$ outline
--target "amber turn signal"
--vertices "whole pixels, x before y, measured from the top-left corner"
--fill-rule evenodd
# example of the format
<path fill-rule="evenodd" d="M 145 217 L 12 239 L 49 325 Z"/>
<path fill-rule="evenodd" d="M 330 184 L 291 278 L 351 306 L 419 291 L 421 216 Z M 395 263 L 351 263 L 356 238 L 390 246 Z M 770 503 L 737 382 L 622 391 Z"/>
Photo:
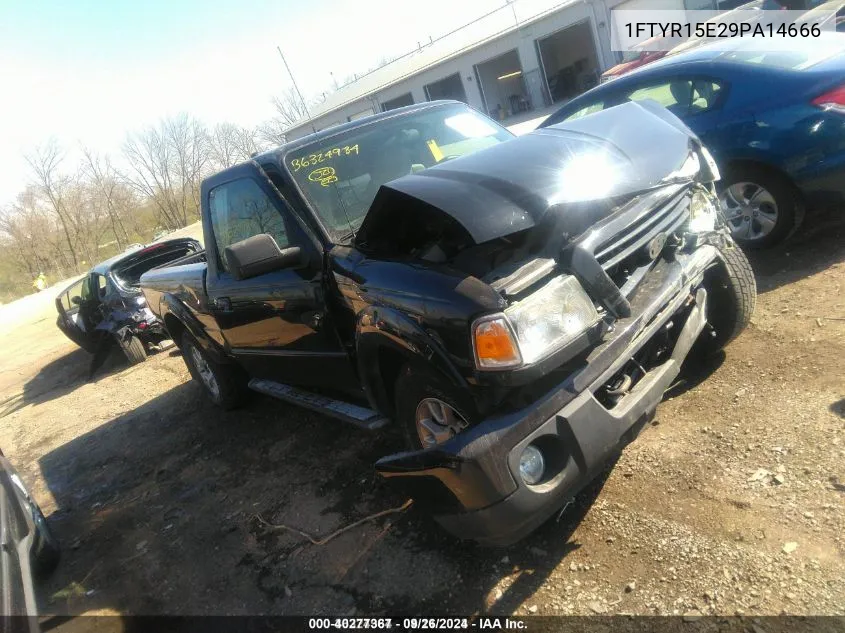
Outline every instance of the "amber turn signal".
<path fill-rule="evenodd" d="M 474 324 L 473 333 L 473 340 L 477 365 L 479 369 L 499 369 L 517 366 L 522 362 L 521 355 L 511 328 L 504 315 L 480 320 Z"/>

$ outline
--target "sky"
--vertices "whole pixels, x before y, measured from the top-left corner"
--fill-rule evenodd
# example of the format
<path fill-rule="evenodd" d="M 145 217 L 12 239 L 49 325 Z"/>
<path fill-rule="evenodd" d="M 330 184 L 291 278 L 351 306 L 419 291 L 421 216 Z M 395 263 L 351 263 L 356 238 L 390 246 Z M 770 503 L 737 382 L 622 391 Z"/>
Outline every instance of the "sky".
<path fill-rule="evenodd" d="M 403 54 L 430 36 L 435 37 L 505 4 L 505 0 L 240 0 L 132 0 L 0 0 L 0 207 L 12 202 L 31 177 L 23 155 L 54 137 L 68 152 L 67 168 L 73 167 L 73 157 L 81 145 L 103 153 L 118 154 L 127 133 L 181 112 L 188 112 L 210 125 L 225 121 L 251 127 L 273 116 L 272 96 L 280 94 L 292 85 L 275 47 L 280 46 L 302 91 L 307 97 L 319 94 L 332 85 L 331 72 L 339 80 L 351 74 L 364 72 L 385 56 Z"/>

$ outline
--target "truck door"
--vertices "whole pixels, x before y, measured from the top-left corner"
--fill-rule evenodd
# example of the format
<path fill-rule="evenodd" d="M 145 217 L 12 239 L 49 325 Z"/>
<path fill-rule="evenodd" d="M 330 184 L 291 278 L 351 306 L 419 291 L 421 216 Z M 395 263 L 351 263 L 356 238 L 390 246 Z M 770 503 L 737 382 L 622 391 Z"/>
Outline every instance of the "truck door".
<path fill-rule="evenodd" d="M 203 204 L 208 215 L 205 238 L 208 258 L 207 289 L 209 308 L 232 355 L 253 377 L 268 378 L 288 384 L 331 386 L 347 391 L 356 389 L 358 383 L 351 363 L 336 332 L 324 295 L 323 255 L 317 244 L 272 184 L 255 164 L 249 163 L 221 175 L 225 180 L 208 179 L 203 188 Z M 239 281 L 228 272 L 222 253 L 227 246 L 259 234 L 269 234 L 281 249 L 298 246 L 303 250 L 305 263 L 298 268 L 277 270 Z"/>
<path fill-rule="evenodd" d="M 94 330 L 99 320 L 97 289 L 97 280 L 93 274 L 88 274 L 64 290 L 56 299 L 56 306 L 59 313 L 57 324 L 62 331 L 74 342 L 87 351 L 94 352 L 98 338 Z"/>

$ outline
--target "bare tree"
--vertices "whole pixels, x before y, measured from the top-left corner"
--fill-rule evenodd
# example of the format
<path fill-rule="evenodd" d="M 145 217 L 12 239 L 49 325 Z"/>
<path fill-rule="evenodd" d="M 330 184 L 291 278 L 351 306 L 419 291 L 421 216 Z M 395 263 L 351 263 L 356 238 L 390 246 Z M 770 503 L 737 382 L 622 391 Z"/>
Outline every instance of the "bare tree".
<path fill-rule="evenodd" d="M 158 228 L 181 228 L 195 219 L 198 213 L 201 180 L 211 170 L 224 168 L 249 158 L 256 153 L 285 142 L 285 130 L 306 111 L 292 89 L 276 102 L 279 115 L 254 129 L 223 122 L 210 131 L 198 120 L 186 114 L 166 119 L 128 135 L 124 144 L 120 172 L 110 157 L 83 147 L 79 165 L 69 165 L 58 143 L 53 139 L 25 156 L 34 175 L 14 204 L 0 210 L 0 290 L 4 296 L 18 296 L 29 289 L 32 277 L 43 271 L 62 279 L 105 258 L 137 239 L 146 239 Z M 256 211 L 261 227 L 272 218 Z"/>
<path fill-rule="evenodd" d="M 293 88 L 289 88 L 279 97 L 273 97 L 272 102 L 276 109 L 279 121 L 287 128 L 304 118 L 308 117 L 308 111 L 305 103 L 300 98 L 298 92 Z"/>
<path fill-rule="evenodd" d="M 271 147 L 282 145 L 286 142 L 286 131 L 289 126 L 284 123 L 278 118 L 273 118 L 259 125 L 256 131 L 259 142 Z"/>
<path fill-rule="evenodd" d="M 238 127 L 235 136 L 235 141 L 236 147 L 244 161 L 257 153 L 269 149 L 268 144 L 261 139 L 257 128 Z"/>
<path fill-rule="evenodd" d="M 172 191 L 170 177 L 170 158 L 166 142 L 158 130 L 154 128 L 149 128 L 131 135 L 125 141 L 123 151 L 131 170 L 125 176 L 126 180 L 142 194 L 154 202 L 159 211 L 160 220 L 169 228 L 177 228 L 179 224 L 180 209 Z"/>
<path fill-rule="evenodd" d="M 209 161 L 209 144 L 207 131 L 201 123 L 185 114 L 163 120 L 158 127 L 149 127 L 128 137 L 124 145 L 124 154 L 129 164 L 129 172 L 125 177 L 140 193 L 153 201 L 159 211 L 160 219 L 168 229 L 183 228 L 196 216 L 199 206 L 199 195 L 200 183 Z"/>
<path fill-rule="evenodd" d="M 222 169 L 247 160 L 254 154 L 262 150 L 265 145 L 258 139 L 258 130 L 241 127 L 231 123 L 225 122 L 215 126 L 209 135 L 210 159 L 215 168 Z"/>
<path fill-rule="evenodd" d="M 76 232 L 65 206 L 62 193 L 65 183 L 59 172 L 59 168 L 63 159 L 63 154 L 55 139 L 51 139 L 48 143 L 35 149 L 31 154 L 25 155 L 25 159 L 33 170 L 37 184 L 49 202 L 60 223 L 66 243 L 74 268 L 78 266 L 74 236 Z"/>
<path fill-rule="evenodd" d="M 58 219 L 48 203 L 44 202 L 38 187 L 34 185 L 29 185 L 17 197 L 15 202 L 0 212 L 0 235 L 5 236 L 5 244 L 13 250 L 14 255 L 4 249 L 1 253 L 13 256 L 4 258 L 6 264 L 11 260 L 13 267 L 31 277 L 42 271 L 53 271 L 63 276 L 66 271 L 76 272 L 76 266 L 71 262 L 63 233 L 60 229 Z"/>
<path fill-rule="evenodd" d="M 101 157 L 89 149 L 82 147 L 83 159 L 83 170 L 90 182 L 91 187 L 96 196 L 95 204 L 99 203 L 104 205 L 118 248 L 122 251 L 129 243 L 129 237 L 121 216 L 126 212 L 125 206 L 127 198 L 119 177 L 108 156 Z"/>

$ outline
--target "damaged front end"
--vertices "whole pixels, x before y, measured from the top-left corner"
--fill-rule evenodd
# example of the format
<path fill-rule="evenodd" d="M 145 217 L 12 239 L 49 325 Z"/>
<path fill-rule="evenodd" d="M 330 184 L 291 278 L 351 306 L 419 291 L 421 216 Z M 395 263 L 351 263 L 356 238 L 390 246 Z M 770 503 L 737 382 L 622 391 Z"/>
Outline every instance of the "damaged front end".
<path fill-rule="evenodd" d="M 555 126 L 389 183 L 381 190 L 358 235 L 359 248 L 373 252 L 412 252 L 419 261 L 451 267 L 478 277 L 501 295 L 507 308 L 475 317 L 470 327 L 475 365 L 470 385 L 505 387 L 507 395 L 483 421 L 431 449 L 388 456 L 375 464 L 380 475 L 404 482 L 418 501 L 428 505 L 445 527 L 458 536 L 492 544 L 512 543 L 536 527 L 592 479 L 610 457 L 635 435 L 679 373 L 682 363 L 707 327 L 710 284 L 728 268 L 723 253 L 735 247 L 721 220 L 712 185 L 719 172 L 697 138 L 672 115 L 652 104 L 629 103 L 566 125 Z M 502 362 L 487 364 L 478 333 L 493 322 L 515 351 Z M 401 198 L 406 219 L 392 222 L 394 240 L 388 240 L 387 212 Z"/>

